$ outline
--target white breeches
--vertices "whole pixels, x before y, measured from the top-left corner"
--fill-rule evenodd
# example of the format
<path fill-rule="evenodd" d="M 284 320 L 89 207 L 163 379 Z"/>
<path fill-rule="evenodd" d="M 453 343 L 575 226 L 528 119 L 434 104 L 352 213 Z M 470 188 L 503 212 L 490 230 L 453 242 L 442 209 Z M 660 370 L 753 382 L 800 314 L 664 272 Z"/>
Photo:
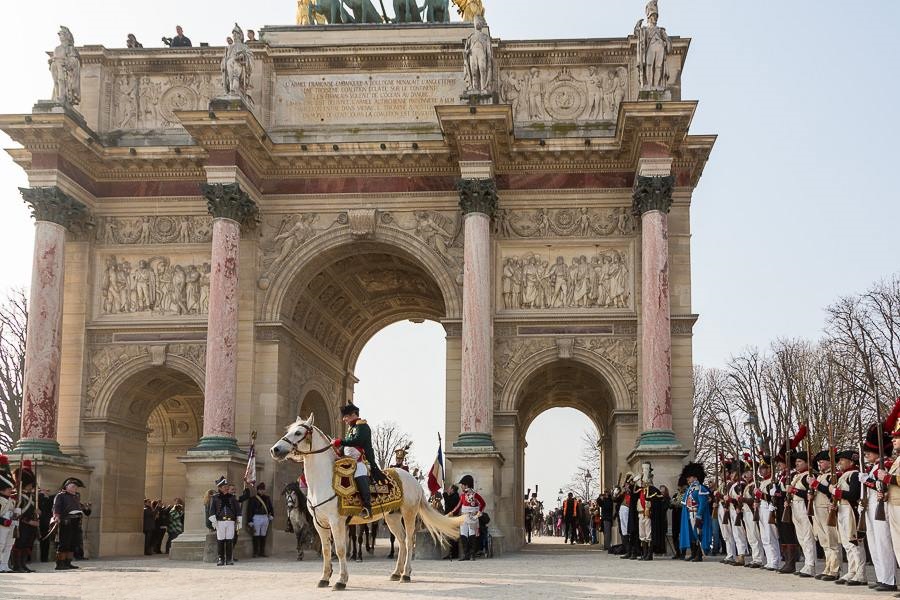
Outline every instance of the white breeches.
<path fill-rule="evenodd" d="M 8 571 L 8 564 L 11 552 L 14 542 L 13 531 L 13 527 L 0 526 L 0 572 L 4 572 Z"/>
<path fill-rule="evenodd" d="M 749 547 L 747 541 L 746 533 L 743 526 L 738 526 L 735 524 L 737 521 L 738 510 L 733 506 L 729 506 L 729 509 L 732 526 L 732 534 L 735 541 L 736 553 L 741 556 L 749 554 Z"/>
<path fill-rule="evenodd" d="M 652 537 L 651 518 L 644 516 L 642 512 L 638 517 L 639 533 L 639 539 L 643 542 L 650 542 Z"/>
<path fill-rule="evenodd" d="M 760 523 L 755 522 L 752 508 L 745 506 L 743 508 L 743 517 L 744 529 L 751 552 L 752 558 L 752 562 L 756 564 L 765 564 L 765 556 L 763 552 L 760 535 L 759 528 Z"/>
<path fill-rule="evenodd" d="M 629 507 L 623 503 L 619 509 L 619 520 L 620 532 L 623 537 L 628 535 L 628 531 Z"/>
<path fill-rule="evenodd" d="M 887 520 L 881 522 L 875 518 L 878 503 L 876 492 L 867 488 L 869 504 L 866 515 L 867 521 L 867 537 L 869 550 L 875 570 L 877 581 L 889 585 L 895 585 L 895 573 L 896 567 L 893 548 L 891 540 L 891 527 Z"/>
<path fill-rule="evenodd" d="M 808 517 L 806 501 L 802 498 L 794 497 L 791 501 L 792 515 L 792 519 L 800 546 L 804 556 L 804 564 L 801 572 L 811 575 L 815 575 L 816 559 L 816 546 L 811 524 Z"/>
<path fill-rule="evenodd" d="M 460 532 L 461 536 L 477 536 L 479 531 L 478 522 L 476 515 L 478 511 L 478 507 L 462 506 L 461 512 L 465 519 L 460 526 Z"/>
<path fill-rule="evenodd" d="M 359 477 L 368 476 L 369 474 L 365 461 L 360 458 L 364 458 L 357 448 L 348 446 L 344 448 L 344 452 L 345 456 L 357 459 L 356 470 L 354 474 L 354 478 Z"/>
<path fill-rule="evenodd" d="M 857 516 L 851 506 L 845 502 L 841 502 L 838 507 L 838 529 L 842 545 L 847 556 L 848 570 L 843 579 L 847 580 L 866 581 L 864 553 L 861 541 L 857 541 L 856 531 L 857 527 Z"/>
<path fill-rule="evenodd" d="M 825 556 L 824 575 L 839 576 L 842 561 L 840 539 L 838 533 L 837 528 L 827 526 L 827 520 L 829 511 L 829 507 L 816 507 L 814 511 L 813 526 L 813 532 L 815 537 L 823 549 Z"/>
<path fill-rule="evenodd" d="M 268 515 L 261 515 L 257 514 L 252 516 L 251 524 L 253 529 L 253 534 L 256 536 L 266 536 L 269 527 L 270 519 Z"/>
<path fill-rule="evenodd" d="M 216 520 L 216 536 L 218 541 L 232 540 L 235 536 L 235 528 L 236 524 L 235 521 L 224 521 Z"/>
<path fill-rule="evenodd" d="M 900 564 L 900 505 L 893 505 L 888 501 L 885 506 L 887 519 L 890 529 L 891 538 L 895 560 Z M 897 493 L 897 490 L 892 487 L 890 492 Z"/>
<path fill-rule="evenodd" d="M 732 531 L 732 526 L 729 522 L 727 525 L 724 521 L 727 509 L 721 501 L 718 506 L 718 517 L 720 525 L 720 531 L 726 546 L 726 559 L 734 559 L 736 550 L 734 537 Z"/>
<path fill-rule="evenodd" d="M 775 506 L 766 501 L 761 501 L 759 510 L 760 516 L 759 526 L 760 540 L 767 559 L 766 567 L 774 569 L 779 567 L 781 562 L 781 557 L 779 539 L 776 525 L 769 522 L 771 516 L 775 515 Z"/>

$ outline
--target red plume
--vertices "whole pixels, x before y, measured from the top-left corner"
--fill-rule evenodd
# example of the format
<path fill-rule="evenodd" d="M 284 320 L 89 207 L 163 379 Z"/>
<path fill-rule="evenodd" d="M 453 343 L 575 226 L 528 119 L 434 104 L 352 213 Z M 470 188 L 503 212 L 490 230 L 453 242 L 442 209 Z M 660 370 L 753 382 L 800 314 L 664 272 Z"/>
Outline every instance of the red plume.
<path fill-rule="evenodd" d="M 886 419 L 883 427 L 883 431 L 888 433 L 893 432 L 895 426 L 897 421 L 900 416 L 900 398 L 897 398 L 893 409 Z"/>
<path fill-rule="evenodd" d="M 749 460 L 750 458 L 750 454 L 746 452 L 742 454 L 744 455 L 743 456 L 744 460 Z"/>
<path fill-rule="evenodd" d="M 790 449 L 792 450 L 798 447 L 798 446 L 805 438 L 808 432 L 806 425 L 805 424 L 800 426 L 800 428 L 797 433 L 790 442 Z"/>

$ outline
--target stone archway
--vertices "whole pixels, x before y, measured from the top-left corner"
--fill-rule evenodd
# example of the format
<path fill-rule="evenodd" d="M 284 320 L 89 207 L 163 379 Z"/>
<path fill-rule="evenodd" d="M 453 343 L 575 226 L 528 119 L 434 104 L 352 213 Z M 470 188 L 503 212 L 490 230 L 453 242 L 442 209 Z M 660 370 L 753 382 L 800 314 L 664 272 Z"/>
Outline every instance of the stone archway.
<path fill-rule="evenodd" d="M 315 424 L 327 434 L 332 436 L 334 435 L 333 426 L 336 420 L 336 416 L 332 412 L 321 391 L 315 387 L 313 387 L 303 394 L 298 409 L 298 415 L 304 419 L 313 414 Z"/>
<path fill-rule="evenodd" d="M 618 415 L 632 412 L 624 381 L 599 356 L 584 352 L 572 352 L 569 358 L 561 358 L 556 350 L 548 350 L 535 354 L 517 368 L 500 400 L 503 409 L 516 415 L 513 437 L 512 475 L 514 480 L 510 523 L 514 526 L 510 531 L 521 532 L 523 506 L 520 500 L 525 490 L 524 467 L 526 441 L 525 436 L 531 423 L 542 413 L 552 408 L 563 407 L 574 408 L 587 416 L 597 428 L 602 445 L 600 452 L 602 459 L 600 485 L 615 479 L 615 470 L 620 461 L 620 446 L 629 434 L 624 431 Z M 521 545 L 521 536 L 516 533 L 511 536 L 512 548 Z"/>
<path fill-rule="evenodd" d="M 171 501 L 176 496 L 185 498 L 187 489 L 186 470 L 178 458 L 198 442 L 202 427 L 203 391 L 195 378 L 198 374 L 195 363 L 167 360 L 164 365 L 153 364 L 149 354 L 137 354 L 108 375 L 90 418 L 85 418 L 84 448 L 92 464 L 105 466 L 94 471 L 90 483 L 94 512 L 89 522 L 89 541 L 100 540 L 100 546 L 94 545 L 91 550 L 98 555 L 137 555 L 143 552 L 142 513 L 143 499 L 147 496 Z"/>

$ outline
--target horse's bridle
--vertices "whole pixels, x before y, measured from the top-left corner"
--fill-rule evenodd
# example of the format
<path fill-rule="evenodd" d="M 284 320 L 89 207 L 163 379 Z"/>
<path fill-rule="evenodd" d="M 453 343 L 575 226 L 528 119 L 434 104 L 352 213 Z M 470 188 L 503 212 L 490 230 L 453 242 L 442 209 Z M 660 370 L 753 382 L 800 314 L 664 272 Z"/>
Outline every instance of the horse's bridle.
<path fill-rule="evenodd" d="M 283 441 L 291 446 L 293 454 L 302 456 L 320 454 L 334 447 L 330 444 L 320 449 L 314 450 L 312 448 L 312 438 L 311 434 L 314 428 L 311 426 L 302 423 L 298 426 L 304 428 L 305 432 L 302 438 L 298 441 L 294 442 L 287 438 L 287 435 L 283 436 L 280 441 Z M 299 445 L 305 440 L 309 440 L 309 451 L 304 451 L 299 449 Z"/>

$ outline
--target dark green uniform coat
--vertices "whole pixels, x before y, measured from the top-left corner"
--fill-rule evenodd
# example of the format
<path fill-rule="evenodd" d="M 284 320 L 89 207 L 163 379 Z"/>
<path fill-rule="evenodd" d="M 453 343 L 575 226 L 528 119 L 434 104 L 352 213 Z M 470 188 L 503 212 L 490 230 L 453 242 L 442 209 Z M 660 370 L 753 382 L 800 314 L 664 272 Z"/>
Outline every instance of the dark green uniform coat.
<path fill-rule="evenodd" d="M 362 419 L 358 419 L 350 428 L 346 437 L 340 439 L 341 446 L 348 446 L 362 449 L 364 455 L 369 465 L 372 480 L 379 482 L 385 480 L 385 476 L 380 470 L 375 459 L 372 443 L 371 429 L 367 422 Z"/>

